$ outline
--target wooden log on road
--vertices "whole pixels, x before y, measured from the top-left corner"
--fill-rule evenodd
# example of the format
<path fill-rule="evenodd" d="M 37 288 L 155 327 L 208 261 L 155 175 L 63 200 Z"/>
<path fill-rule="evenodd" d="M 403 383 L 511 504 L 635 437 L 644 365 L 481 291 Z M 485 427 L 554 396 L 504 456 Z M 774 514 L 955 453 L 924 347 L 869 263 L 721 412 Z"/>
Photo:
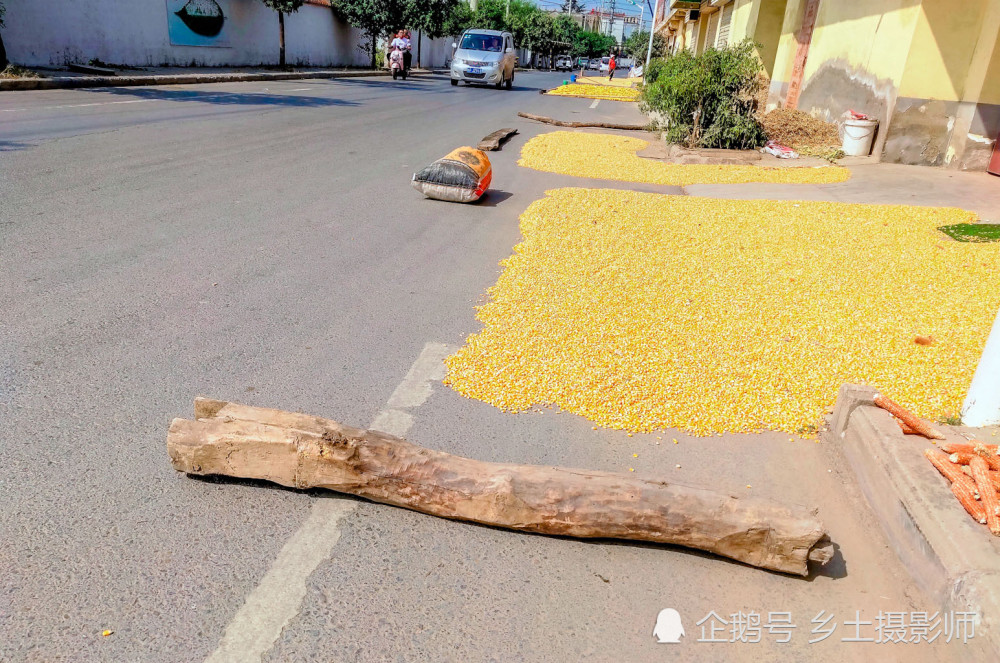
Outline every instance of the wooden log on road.
<path fill-rule="evenodd" d="M 325 488 L 442 517 L 544 534 L 589 538 L 613 538 L 674 544 L 708 551 L 752 565 L 792 574 L 806 575 L 809 560 L 823 564 L 831 558 L 834 550 L 819 521 L 808 511 L 754 498 L 743 498 L 626 474 L 577 469 L 484 462 L 427 449 L 381 432 L 356 429 L 321 417 L 197 398 L 195 405 L 196 420 L 174 419 L 167 435 L 168 453 L 175 470 L 196 475 L 218 475 L 265 480 L 295 488 Z"/>
<path fill-rule="evenodd" d="M 512 136 L 518 133 L 516 128 L 501 128 L 485 136 L 477 145 L 477 149 L 485 151 L 497 151 L 501 149 L 502 144 Z"/>
<path fill-rule="evenodd" d="M 649 129 L 649 125 L 613 123 L 603 122 L 563 121 L 554 119 L 546 116 L 542 116 L 523 112 L 518 112 L 518 116 L 531 120 L 556 126 L 574 128 L 604 128 L 622 130 L 645 130 Z"/>

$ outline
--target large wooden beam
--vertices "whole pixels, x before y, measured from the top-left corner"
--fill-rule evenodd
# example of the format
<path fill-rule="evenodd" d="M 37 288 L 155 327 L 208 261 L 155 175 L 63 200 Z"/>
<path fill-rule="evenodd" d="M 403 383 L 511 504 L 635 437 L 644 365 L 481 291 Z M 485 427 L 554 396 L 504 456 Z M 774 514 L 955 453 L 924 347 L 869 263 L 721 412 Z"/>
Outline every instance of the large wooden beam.
<path fill-rule="evenodd" d="M 603 128 L 623 130 L 650 130 L 650 124 L 628 124 L 601 122 L 569 121 L 563 121 L 554 119 L 546 116 L 542 116 L 524 112 L 518 112 L 517 115 L 527 119 L 556 126 L 574 128 Z"/>
<path fill-rule="evenodd" d="M 366 431 L 310 415 L 247 406 L 208 399 L 196 399 L 194 420 L 174 419 L 166 441 L 173 468 L 184 473 L 261 479 L 300 489 L 320 487 L 438 516 L 545 534 L 589 538 L 611 538 L 668 543 L 708 551 L 759 567 L 806 576 L 809 559 L 824 564 L 834 552 L 822 526 L 808 510 L 625 474 L 576 469 L 483 462 L 428 449 L 377 431 Z"/>

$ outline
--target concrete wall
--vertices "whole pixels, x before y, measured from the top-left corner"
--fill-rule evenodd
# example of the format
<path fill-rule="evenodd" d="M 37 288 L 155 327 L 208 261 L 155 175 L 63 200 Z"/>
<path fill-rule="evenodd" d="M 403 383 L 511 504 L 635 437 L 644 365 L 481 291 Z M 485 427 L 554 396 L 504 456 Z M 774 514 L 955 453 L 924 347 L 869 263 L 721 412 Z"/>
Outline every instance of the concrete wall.
<path fill-rule="evenodd" d="M 996 54 L 1000 19 L 1000 0 L 868 0 L 861 2 L 821 0 L 807 55 L 797 107 L 829 121 L 837 121 L 848 108 L 865 112 L 880 120 L 873 151 L 885 161 L 983 170 L 1000 126 L 1000 57 Z M 784 105 L 792 74 L 806 0 L 787 0 L 783 23 L 774 58 L 769 107 Z"/>
<path fill-rule="evenodd" d="M 167 4 L 165 0 L 4 0 L 7 10 L 3 37 L 9 59 L 20 64 L 34 66 L 61 66 L 68 62 L 87 62 L 94 57 L 108 63 L 142 66 L 175 65 L 242 65 L 277 64 L 279 55 L 278 15 L 257 0 L 219 0 L 226 13 L 230 47 L 180 46 L 171 44 L 167 26 Z M 286 17 L 286 38 L 287 60 L 290 64 L 321 66 L 358 66 L 367 64 L 369 58 L 356 47 L 362 40 L 361 33 L 335 17 L 329 7 L 305 5 L 296 13 Z"/>

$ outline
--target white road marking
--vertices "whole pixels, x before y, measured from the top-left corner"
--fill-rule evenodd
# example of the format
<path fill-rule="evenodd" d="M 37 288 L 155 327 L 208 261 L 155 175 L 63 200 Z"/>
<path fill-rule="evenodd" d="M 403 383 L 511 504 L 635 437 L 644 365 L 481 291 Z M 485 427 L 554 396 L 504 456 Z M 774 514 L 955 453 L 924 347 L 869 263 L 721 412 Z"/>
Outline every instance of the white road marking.
<path fill-rule="evenodd" d="M 135 100 L 128 100 L 79 104 L 51 106 L 31 108 L 9 109 L 0 109 L 0 112 L 21 112 L 58 109 L 91 107 L 95 106 L 112 105 L 127 104 L 144 103 L 154 101 L 162 101 L 158 99 L 139 99 Z"/>
<path fill-rule="evenodd" d="M 306 87 L 308 88 L 299 88 L 288 90 L 283 91 L 285 92 L 290 92 L 307 91 L 312 90 L 315 88 L 310 88 Z"/>
<path fill-rule="evenodd" d="M 316 500 L 305 522 L 285 544 L 259 585 L 252 591 L 227 627 L 219 646 L 207 659 L 205 663 L 241 663 L 259 660 L 271 649 L 285 627 L 298 613 L 307 589 L 307 580 L 320 563 L 329 558 L 340 536 L 340 521 L 357 508 L 358 501 L 328 497 Z M 432 394 L 432 382 L 441 380 L 445 374 L 444 358 L 455 348 L 441 343 L 427 343 L 405 377 L 390 397 L 385 409 L 376 416 L 370 428 L 403 437 L 412 425 L 414 418 L 405 410 L 421 406 Z"/>
<path fill-rule="evenodd" d="M 599 98 L 598 100 L 594 100 L 592 104 L 588 107 L 592 109 L 593 109 L 597 107 L 600 102 Z"/>

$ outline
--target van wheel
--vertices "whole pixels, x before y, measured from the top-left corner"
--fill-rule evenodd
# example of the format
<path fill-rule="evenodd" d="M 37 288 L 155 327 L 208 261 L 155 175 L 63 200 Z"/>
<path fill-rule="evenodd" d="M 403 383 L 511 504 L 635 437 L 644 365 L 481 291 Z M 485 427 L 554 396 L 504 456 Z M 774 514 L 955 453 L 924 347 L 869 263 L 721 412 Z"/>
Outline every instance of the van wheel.
<path fill-rule="evenodd" d="M 450 79 L 452 80 L 450 81 L 452 86 L 457 86 L 458 84 L 458 80 L 454 79 Z"/>

